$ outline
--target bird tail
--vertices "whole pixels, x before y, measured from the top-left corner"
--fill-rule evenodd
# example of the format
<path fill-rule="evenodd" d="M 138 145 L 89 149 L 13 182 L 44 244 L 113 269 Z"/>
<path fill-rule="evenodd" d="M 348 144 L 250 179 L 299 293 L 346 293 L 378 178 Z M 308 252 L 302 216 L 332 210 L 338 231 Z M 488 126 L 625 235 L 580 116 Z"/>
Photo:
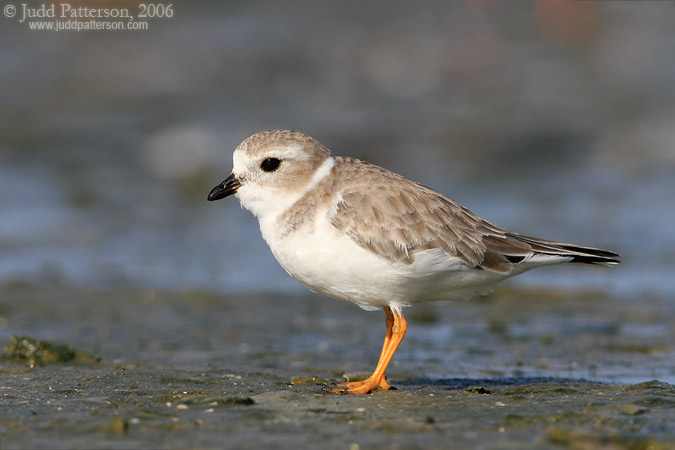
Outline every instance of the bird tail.
<path fill-rule="evenodd" d="M 536 255 L 567 258 L 571 258 L 568 263 L 588 264 L 592 265 L 611 266 L 619 264 L 621 255 L 610 251 L 547 240 L 525 236 L 509 232 L 508 236 L 531 247 L 531 251 Z M 510 262 L 515 263 L 522 262 L 526 258 L 522 255 L 504 255 Z"/>

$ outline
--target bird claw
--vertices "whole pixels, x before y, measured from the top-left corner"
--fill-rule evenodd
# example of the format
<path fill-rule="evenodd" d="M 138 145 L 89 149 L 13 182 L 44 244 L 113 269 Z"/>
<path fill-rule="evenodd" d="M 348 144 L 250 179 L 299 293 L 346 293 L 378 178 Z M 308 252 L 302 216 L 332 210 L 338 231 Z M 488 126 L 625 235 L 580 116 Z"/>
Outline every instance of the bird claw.
<path fill-rule="evenodd" d="M 341 395 L 350 395 L 369 394 L 378 389 L 387 390 L 398 390 L 394 387 L 390 386 L 383 381 L 377 386 L 368 379 L 362 381 L 334 383 L 333 385 L 328 385 L 322 384 L 322 389 L 323 391 Z"/>
<path fill-rule="evenodd" d="M 320 384 L 321 387 L 323 392 L 342 395 L 347 395 L 347 389 L 345 388 L 339 388 L 339 383 L 335 383 L 331 385 L 324 384 Z"/>

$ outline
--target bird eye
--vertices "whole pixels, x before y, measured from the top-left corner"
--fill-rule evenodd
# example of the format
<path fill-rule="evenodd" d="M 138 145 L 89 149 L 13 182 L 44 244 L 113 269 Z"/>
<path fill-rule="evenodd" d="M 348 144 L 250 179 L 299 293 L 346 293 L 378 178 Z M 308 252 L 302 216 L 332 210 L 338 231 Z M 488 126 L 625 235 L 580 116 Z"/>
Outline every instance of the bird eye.
<path fill-rule="evenodd" d="M 260 167 L 263 171 L 268 172 L 272 172 L 276 170 L 280 165 L 282 161 L 276 158 L 267 158 L 261 162 Z"/>

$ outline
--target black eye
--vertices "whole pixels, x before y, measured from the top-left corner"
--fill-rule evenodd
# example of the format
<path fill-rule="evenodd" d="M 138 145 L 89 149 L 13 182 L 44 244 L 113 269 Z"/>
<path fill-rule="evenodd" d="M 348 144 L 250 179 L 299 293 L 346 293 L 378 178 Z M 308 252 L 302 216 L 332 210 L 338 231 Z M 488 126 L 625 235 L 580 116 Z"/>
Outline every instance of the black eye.
<path fill-rule="evenodd" d="M 260 166 L 262 170 L 268 172 L 272 172 L 276 170 L 280 165 L 282 161 L 276 158 L 267 158 L 261 162 Z"/>

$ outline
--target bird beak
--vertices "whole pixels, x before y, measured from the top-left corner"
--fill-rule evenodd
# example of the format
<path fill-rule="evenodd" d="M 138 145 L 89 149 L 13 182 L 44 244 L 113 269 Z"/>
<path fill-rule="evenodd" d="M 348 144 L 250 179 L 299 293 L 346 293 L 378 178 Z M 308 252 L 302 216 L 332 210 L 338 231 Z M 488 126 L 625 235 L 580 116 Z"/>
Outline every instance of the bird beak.
<path fill-rule="evenodd" d="M 236 193 L 241 184 L 239 179 L 235 177 L 234 173 L 233 173 L 221 183 L 212 189 L 208 195 L 207 200 L 210 201 L 218 200 L 229 196 Z"/>

